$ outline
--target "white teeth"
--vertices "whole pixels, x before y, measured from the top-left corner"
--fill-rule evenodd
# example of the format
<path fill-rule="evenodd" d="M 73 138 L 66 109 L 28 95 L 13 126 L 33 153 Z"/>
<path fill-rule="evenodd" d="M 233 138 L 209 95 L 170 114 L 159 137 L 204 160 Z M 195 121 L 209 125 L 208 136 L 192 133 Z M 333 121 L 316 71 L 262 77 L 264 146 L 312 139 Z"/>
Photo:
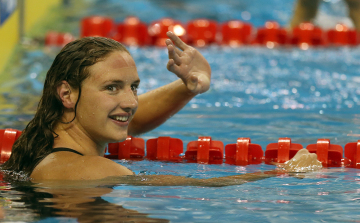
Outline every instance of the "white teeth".
<path fill-rule="evenodd" d="M 115 120 L 124 122 L 129 120 L 127 119 L 130 117 L 126 116 L 115 116 Z"/>

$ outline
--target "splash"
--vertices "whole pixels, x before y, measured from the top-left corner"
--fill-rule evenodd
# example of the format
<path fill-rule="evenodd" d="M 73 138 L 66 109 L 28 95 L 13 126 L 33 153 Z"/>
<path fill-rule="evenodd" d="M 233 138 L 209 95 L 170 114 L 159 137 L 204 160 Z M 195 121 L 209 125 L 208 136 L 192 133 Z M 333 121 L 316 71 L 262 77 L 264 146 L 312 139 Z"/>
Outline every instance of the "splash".
<path fill-rule="evenodd" d="M 323 168 L 322 167 L 322 163 L 321 162 L 317 160 L 317 155 L 314 153 L 310 153 L 306 148 L 299 150 L 293 158 L 283 164 L 282 168 L 285 170 L 289 172 L 303 172 L 301 173 L 307 172 L 318 171 Z"/>

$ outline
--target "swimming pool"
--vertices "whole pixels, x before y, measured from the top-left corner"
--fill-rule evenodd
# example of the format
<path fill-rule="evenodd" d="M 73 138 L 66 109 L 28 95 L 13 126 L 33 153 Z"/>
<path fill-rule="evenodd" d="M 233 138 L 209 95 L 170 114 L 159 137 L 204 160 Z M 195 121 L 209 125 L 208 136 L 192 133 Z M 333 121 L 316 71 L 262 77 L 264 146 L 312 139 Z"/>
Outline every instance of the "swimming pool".
<path fill-rule="evenodd" d="M 358 140 L 360 119 L 358 113 L 360 94 L 359 62 L 360 48 L 335 48 L 303 50 L 295 48 L 283 48 L 271 49 L 250 46 L 239 48 L 212 46 L 200 50 L 211 64 L 213 75 L 211 90 L 198 96 L 181 111 L 160 127 L 142 136 L 145 140 L 161 136 L 169 136 L 182 139 L 185 145 L 199 136 L 210 136 L 215 140 L 221 140 L 224 144 L 235 143 L 238 137 L 250 137 L 253 143 L 260 144 L 264 151 L 267 144 L 277 141 L 279 137 L 290 137 L 294 143 L 300 143 L 304 146 L 315 143 L 318 138 L 329 138 L 333 144 L 343 145 Z M 306 174 L 305 178 L 281 176 L 235 186 L 216 188 L 194 187 L 166 187 L 115 185 L 95 185 L 85 182 L 81 185 L 58 185 L 2 182 L 1 193 L 1 203 L 4 208 L 6 221 L 70 222 L 123 221 L 160 222 L 168 220 L 174 222 L 271 222 L 335 221 L 346 222 L 358 221 L 360 215 L 360 173 L 358 169 L 344 168 L 329 168 L 317 173 Z M 138 10 L 139 14 L 150 21 L 165 16 L 182 17 L 176 9 L 186 8 L 187 14 L 181 18 L 185 20 L 198 16 L 212 15 L 218 20 L 227 18 L 222 16 L 241 16 L 240 12 L 247 11 L 252 15 L 251 22 L 256 26 L 261 26 L 266 20 L 275 19 L 284 25 L 291 12 L 287 7 L 292 7 L 292 1 L 277 5 L 271 12 L 258 9 L 259 5 L 270 5 L 265 1 L 215 1 L 209 5 L 209 9 L 197 10 L 198 14 L 190 12 L 194 5 L 199 9 L 203 1 L 194 2 L 160 1 L 136 1 L 126 4 L 122 2 L 108 0 L 105 5 L 95 1 L 96 9 L 90 8 L 88 13 L 111 9 L 110 14 L 115 15 L 117 6 L 121 5 L 121 14 L 126 15 Z M 11 72 L 13 79 L 1 84 L 2 106 L 0 113 L 0 128 L 10 127 L 20 129 L 31 119 L 41 93 L 45 73 L 52 61 L 54 54 L 41 48 L 34 48 L 25 51 Z M 264 164 L 243 166 L 223 165 L 208 165 L 151 161 L 130 161 L 117 161 L 140 174 L 169 174 L 200 178 L 205 178 L 272 170 L 274 166 Z M 166 70 L 167 55 L 165 49 L 151 48 L 129 48 L 136 62 L 141 80 L 140 94 L 177 79 Z M 213 3 L 220 7 L 213 9 Z"/>

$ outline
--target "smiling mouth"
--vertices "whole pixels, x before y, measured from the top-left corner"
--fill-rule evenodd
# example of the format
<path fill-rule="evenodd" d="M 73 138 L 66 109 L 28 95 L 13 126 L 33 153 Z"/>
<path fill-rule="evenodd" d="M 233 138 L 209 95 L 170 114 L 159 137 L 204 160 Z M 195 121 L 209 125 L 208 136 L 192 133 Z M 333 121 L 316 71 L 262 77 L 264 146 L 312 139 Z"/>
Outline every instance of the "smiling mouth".
<path fill-rule="evenodd" d="M 110 116 L 111 119 L 122 122 L 127 122 L 129 120 L 129 116 Z"/>

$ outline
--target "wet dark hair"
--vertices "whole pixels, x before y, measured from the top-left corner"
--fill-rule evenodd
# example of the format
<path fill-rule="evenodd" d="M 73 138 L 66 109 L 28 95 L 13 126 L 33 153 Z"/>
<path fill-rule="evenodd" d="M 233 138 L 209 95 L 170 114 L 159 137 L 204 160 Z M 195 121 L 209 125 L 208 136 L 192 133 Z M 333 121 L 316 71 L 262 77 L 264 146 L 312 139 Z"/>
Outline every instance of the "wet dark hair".
<path fill-rule="evenodd" d="M 57 87 L 61 85 L 63 81 L 67 81 L 70 87 L 79 91 L 79 96 L 75 106 L 75 117 L 76 115 L 76 107 L 79 101 L 81 93 L 81 83 L 90 75 L 88 67 L 93 65 L 97 62 L 105 58 L 111 53 L 117 51 L 122 51 L 130 54 L 124 46 L 118 42 L 111 39 L 100 37 L 86 37 L 74 41 L 67 44 L 56 57 L 52 65 L 47 73 L 44 85 L 43 94 L 38 105 L 37 111 L 34 117 L 28 124 L 14 144 L 12 149 L 12 153 L 9 160 L 2 165 L 2 170 L 21 172 L 30 175 L 37 164 L 52 151 L 55 137 L 57 136 L 53 129 L 60 120 L 64 111 L 64 107 L 60 98 L 57 92 Z"/>

